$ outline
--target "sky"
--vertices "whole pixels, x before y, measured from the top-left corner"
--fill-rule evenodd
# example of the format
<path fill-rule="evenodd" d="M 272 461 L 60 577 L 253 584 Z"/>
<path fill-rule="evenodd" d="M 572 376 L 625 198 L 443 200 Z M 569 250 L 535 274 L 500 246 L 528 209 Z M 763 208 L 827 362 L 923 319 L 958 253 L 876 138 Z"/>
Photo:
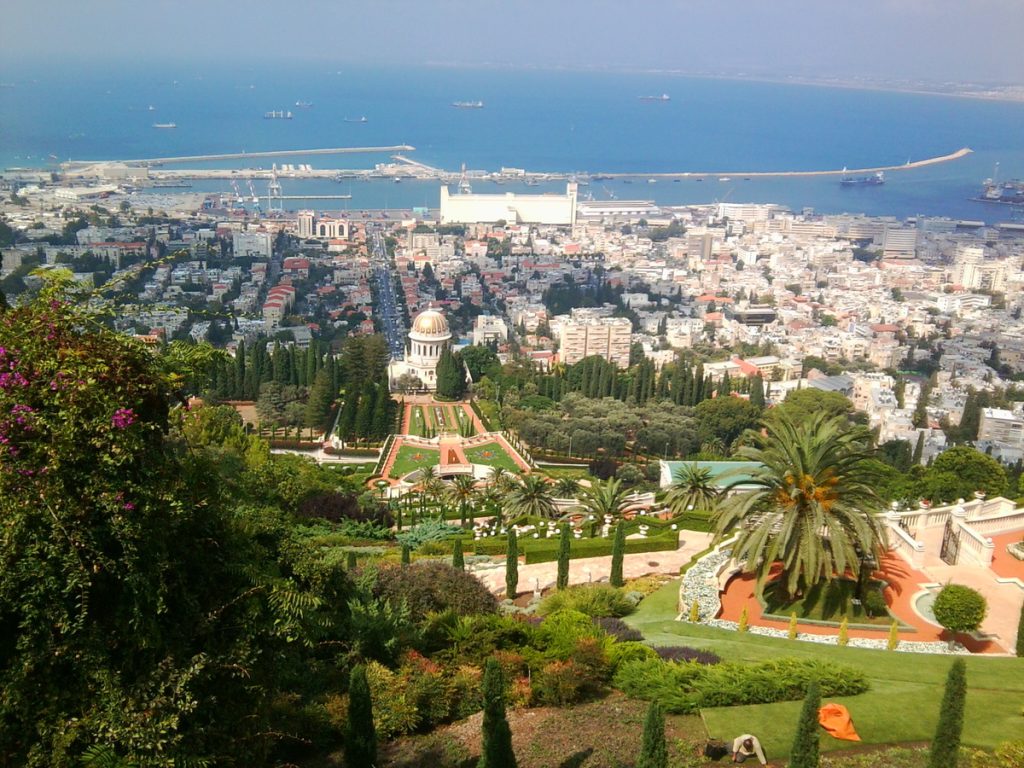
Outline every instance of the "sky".
<path fill-rule="evenodd" d="M 274 0 L 5 0 L 0 7 L 0 60 L 39 58 L 106 61 L 187 59 L 233 62 L 281 59 L 386 65 L 452 64 L 474 66 L 647 68 L 730 74 L 887 78 L 893 80 L 1024 82 L 1024 0 L 617 0 Z"/>

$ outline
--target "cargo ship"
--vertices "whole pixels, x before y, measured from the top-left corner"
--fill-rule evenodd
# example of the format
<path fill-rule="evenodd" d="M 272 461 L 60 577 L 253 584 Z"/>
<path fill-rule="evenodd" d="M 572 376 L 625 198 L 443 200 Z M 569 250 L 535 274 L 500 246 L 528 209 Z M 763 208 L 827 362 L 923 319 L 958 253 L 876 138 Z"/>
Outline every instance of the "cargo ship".
<path fill-rule="evenodd" d="M 879 186 L 885 184 L 884 172 L 878 172 L 872 175 L 856 177 L 845 175 L 840 178 L 840 185 L 845 187 L 862 186 Z"/>
<path fill-rule="evenodd" d="M 154 123 L 152 127 L 156 129 L 173 129 L 177 128 L 176 123 Z"/>
<path fill-rule="evenodd" d="M 970 198 L 975 201 L 1017 206 L 1024 206 L 1024 180 L 1015 179 L 999 182 L 993 178 L 984 180 L 981 193 L 976 197 Z"/>
<path fill-rule="evenodd" d="M 295 101 L 295 107 L 300 108 L 311 108 L 313 105 L 313 103 L 308 101 Z"/>
<path fill-rule="evenodd" d="M 642 101 L 651 102 L 665 102 L 670 101 L 670 97 L 668 94 L 664 93 L 659 96 L 651 95 L 637 97 Z"/>
<path fill-rule="evenodd" d="M 454 101 L 451 106 L 458 108 L 469 109 L 480 109 L 484 107 L 483 101 L 478 100 L 476 101 Z"/>
<path fill-rule="evenodd" d="M 269 111 L 264 113 L 264 119 L 285 119 L 289 120 L 293 119 L 293 115 L 291 111 Z"/>
<path fill-rule="evenodd" d="M 347 117 L 343 118 L 343 122 L 350 123 L 364 123 L 369 122 L 365 116 L 361 116 L 357 118 L 353 118 Z"/>

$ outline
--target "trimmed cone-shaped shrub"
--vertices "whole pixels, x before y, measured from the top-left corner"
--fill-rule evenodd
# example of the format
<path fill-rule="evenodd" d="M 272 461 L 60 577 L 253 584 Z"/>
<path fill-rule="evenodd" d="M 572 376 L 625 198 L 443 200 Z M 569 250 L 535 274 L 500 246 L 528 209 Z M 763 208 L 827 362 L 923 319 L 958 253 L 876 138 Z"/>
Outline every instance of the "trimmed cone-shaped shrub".
<path fill-rule="evenodd" d="M 820 705 L 820 690 L 817 682 L 813 681 L 808 685 L 790 754 L 789 768 L 819 768 L 819 724 L 818 717 Z"/>
<path fill-rule="evenodd" d="M 506 718 L 504 680 L 501 667 L 496 659 L 490 658 L 486 663 L 483 681 L 483 695 L 484 701 L 482 727 L 482 753 L 477 768 L 516 768 L 517 763 L 512 747 L 511 732 Z"/>
<path fill-rule="evenodd" d="M 749 620 L 748 613 L 748 609 L 745 604 L 741 611 L 737 627 L 737 631 L 743 633 L 748 631 L 748 624 Z"/>
<path fill-rule="evenodd" d="M 688 618 L 690 623 L 699 623 L 700 617 L 699 605 L 696 599 L 691 602 L 691 604 Z"/>
<path fill-rule="evenodd" d="M 929 760 L 929 768 L 957 768 L 966 697 L 966 667 L 963 659 L 957 659 L 952 664 L 947 677 L 936 733 L 932 742 Z"/>
<path fill-rule="evenodd" d="M 346 566 L 347 570 L 351 571 L 357 567 L 357 556 L 355 552 L 351 551 L 347 554 L 346 562 Z"/>
<path fill-rule="evenodd" d="M 897 621 L 894 619 L 890 627 L 889 635 L 887 645 L 887 649 L 892 651 L 897 650 L 900 641 L 899 636 L 899 626 Z"/>
<path fill-rule="evenodd" d="M 403 545 L 401 549 L 401 566 L 408 566 L 411 561 L 411 551 L 408 545 Z"/>
<path fill-rule="evenodd" d="M 787 632 L 787 637 L 792 640 L 796 639 L 798 634 L 798 623 L 796 611 L 795 611 L 790 614 L 789 624 Z"/>
<path fill-rule="evenodd" d="M 506 593 L 506 598 L 514 600 L 517 595 L 518 583 L 518 552 L 517 533 L 513 528 L 508 531 L 506 558 L 506 571 L 505 575 Z"/>
<path fill-rule="evenodd" d="M 625 550 L 625 528 L 624 521 L 620 520 L 616 525 L 614 530 L 612 548 L 612 556 L 611 567 L 609 577 L 609 584 L 614 587 L 621 587 L 624 585 L 623 570 L 623 561 Z"/>
<path fill-rule="evenodd" d="M 557 576 L 556 587 L 560 590 L 564 589 L 568 586 L 569 578 L 570 544 L 570 539 L 571 535 L 569 525 L 563 524 L 560 535 L 560 539 L 557 563 Z"/>
<path fill-rule="evenodd" d="M 345 765 L 349 768 L 358 768 L 375 765 L 377 758 L 377 742 L 373 716 L 371 696 L 366 674 L 366 668 L 362 665 L 357 665 L 350 671 L 349 702 L 344 739 Z"/>
<path fill-rule="evenodd" d="M 665 725 L 664 716 L 657 701 L 652 701 L 648 709 L 644 725 L 641 753 L 635 768 L 667 768 L 667 748 L 665 736 Z"/>
<path fill-rule="evenodd" d="M 457 537 L 454 542 L 453 549 L 453 555 L 452 566 L 457 569 L 461 570 L 465 570 L 465 565 L 462 541 L 461 537 Z"/>
<path fill-rule="evenodd" d="M 847 646 L 849 641 L 849 636 L 848 619 L 845 615 L 840 623 L 837 641 L 838 646 Z"/>

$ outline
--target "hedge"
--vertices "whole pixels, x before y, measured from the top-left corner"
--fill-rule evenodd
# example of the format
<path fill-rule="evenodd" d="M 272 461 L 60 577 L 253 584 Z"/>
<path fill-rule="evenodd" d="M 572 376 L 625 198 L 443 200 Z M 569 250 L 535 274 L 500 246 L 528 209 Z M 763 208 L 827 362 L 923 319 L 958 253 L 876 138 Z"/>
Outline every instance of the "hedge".
<path fill-rule="evenodd" d="M 533 564 L 556 561 L 558 555 L 559 539 L 555 536 L 547 539 L 536 539 L 520 537 L 518 541 L 520 554 L 525 554 L 525 564 Z M 634 538 L 626 540 L 625 550 L 626 554 L 661 551 L 673 551 L 679 548 L 679 531 L 668 531 L 645 538 Z M 569 559 L 575 559 L 610 555 L 612 548 L 612 537 L 572 539 Z M 507 545 L 505 537 L 492 537 L 478 540 L 474 543 L 474 553 L 482 555 L 497 555 L 505 553 Z"/>

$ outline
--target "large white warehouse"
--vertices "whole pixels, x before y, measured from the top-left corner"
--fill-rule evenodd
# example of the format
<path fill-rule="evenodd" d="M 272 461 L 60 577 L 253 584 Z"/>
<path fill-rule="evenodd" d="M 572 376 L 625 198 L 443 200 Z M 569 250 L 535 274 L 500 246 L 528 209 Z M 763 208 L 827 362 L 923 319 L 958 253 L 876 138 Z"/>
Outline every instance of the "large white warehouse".
<path fill-rule="evenodd" d="M 577 184 L 569 181 L 565 195 L 547 194 L 524 195 L 515 193 L 495 194 L 479 194 L 473 193 L 451 194 L 447 186 L 443 185 L 440 191 L 440 223 L 483 223 L 503 220 L 509 223 L 529 223 L 571 226 L 575 224 L 577 204 Z"/>

